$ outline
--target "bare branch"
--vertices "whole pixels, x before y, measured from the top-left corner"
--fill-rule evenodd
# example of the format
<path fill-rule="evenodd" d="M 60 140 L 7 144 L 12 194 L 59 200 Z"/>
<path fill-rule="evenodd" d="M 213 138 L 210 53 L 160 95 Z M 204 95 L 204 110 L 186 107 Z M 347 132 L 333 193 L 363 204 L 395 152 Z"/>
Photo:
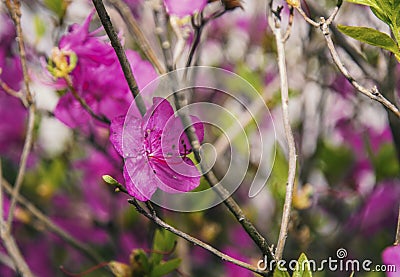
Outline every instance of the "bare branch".
<path fill-rule="evenodd" d="M 368 89 L 360 84 L 352 77 L 347 69 L 344 65 L 339 56 L 336 49 L 331 37 L 329 25 L 330 25 L 336 16 L 340 8 L 342 1 L 340 0 L 332 13 L 327 20 L 323 17 L 321 17 L 319 23 L 313 20 L 306 15 L 300 6 L 296 8 L 298 12 L 302 15 L 306 22 L 317 28 L 320 28 L 323 34 L 327 44 L 329 50 L 333 60 L 336 65 L 340 71 L 356 90 L 373 100 L 377 101 L 383 105 L 389 110 L 393 112 L 397 117 L 400 117 L 400 110 L 396 106 L 383 96 L 381 92 L 375 87 Z"/>
<path fill-rule="evenodd" d="M 317 28 L 320 26 L 318 22 L 315 21 L 308 17 L 306 13 L 302 10 L 301 6 L 299 6 L 295 8 L 297 9 L 297 10 L 300 14 L 305 20 L 308 23 L 313 26 Z"/>
<path fill-rule="evenodd" d="M 289 112 L 289 94 L 286 64 L 284 41 L 280 24 L 280 21 L 278 17 L 272 13 L 272 1 L 271 3 L 269 15 L 269 20 L 275 36 L 277 49 L 279 73 L 280 73 L 281 91 L 281 96 L 283 121 L 286 139 L 288 144 L 289 154 L 288 161 L 289 159 L 289 168 L 285 199 L 282 216 L 282 220 L 275 255 L 276 260 L 280 261 L 282 257 L 287 236 L 290 218 L 293 195 L 294 186 L 296 171 L 296 159 L 297 161 L 295 143 L 293 133 L 290 125 Z"/>
<path fill-rule="evenodd" d="M 137 211 L 145 216 L 159 226 L 192 243 L 195 245 L 199 246 L 215 255 L 223 260 L 231 263 L 251 271 L 260 275 L 265 276 L 269 274 L 269 272 L 263 271 L 251 265 L 241 261 L 233 258 L 223 253 L 206 243 L 198 239 L 193 237 L 186 233 L 177 229 L 170 225 L 165 222 L 156 215 L 155 212 L 149 212 L 142 208 L 139 204 L 134 198 L 128 201 L 135 207 Z"/>
<path fill-rule="evenodd" d="M 16 197 L 18 196 L 25 174 L 28 157 L 31 150 L 33 139 L 33 133 L 35 118 L 36 107 L 32 93 L 31 93 L 29 84 L 30 80 L 27 65 L 25 48 L 23 35 L 21 25 L 21 3 L 17 0 L 14 1 L 6 0 L 5 3 L 11 15 L 15 25 L 17 33 L 17 40 L 19 49 L 20 59 L 25 87 L 25 95 L 28 108 L 28 119 L 26 136 L 20 160 L 19 168 L 13 191 L 7 222 L 7 229 L 11 230 L 13 217 L 16 204 Z M 11 241 L 9 246 L 12 246 Z"/>
<path fill-rule="evenodd" d="M 174 64 L 173 55 L 170 42 L 168 38 L 167 31 L 167 26 L 166 13 L 164 5 L 159 0 L 153 3 L 153 15 L 156 28 L 155 31 L 162 49 L 163 54 L 165 62 L 167 68 L 167 72 L 174 70 Z"/>
<path fill-rule="evenodd" d="M 361 85 L 351 76 L 349 72 L 340 59 L 333 42 L 329 31 L 329 27 L 323 18 L 321 18 L 321 23 L 320 27 L 325 39 L 333 60 L 336 65 L 340 71 L 345 77 L 353 86 L 355 88 L 360 92 L 366 96 L 384 105 L 388 109 L 394 113 L 398 117 L 400 117 L 400 112 L 398 108 L 383 96 L 379 90 L 375 87 L 368 89 Z"/>
<path fill-rule="evenodd" d="M 2 217 L 0 220 L 0 236 L 2 240 L 2 243 L 6 249 L 9 256 L 13 262 L 16 270 L 19 275 L 25 277 L 32 277 L 34 276 L 32 272 L 30 270 L 16 243 L 14 239 L 11 235 L 9 231 L 9 229 L 3 219 Z"/>
<path fill-rule="evenodd" d="M 13 191 L 11 197 L 11 202 L 9 210 L 7 222 L 8 223 L 8 227 L 10 230 L 12 226 L 12 222 L 16 205 L 18 195 L 25 175 L 27 162 L 31 149 L 33 141 L 33 132 L 35 120 L 35 105 L 32 105 L 29 107 L 28 118 L 27 132 L 22 153 L 19 165 L 19 168 Z"/>
<path fill-rule="evenodd" d="M 294 10 L 293 6 L 290 6 L 290 10 L 289 17 L 288 25 L 284 36 L 283 37 L 283 42 L 285 43 L 289 38 L 290 37 L 293 24 L 294 18 Z"/>
<path fill-rule="evenodd" d="M 0 86 L 3 90 L 5 92 L 10 95 L 19 99 L 20 99 L 24 106 L 27 107 L 28 105 L 25 96 L 20 92 L 14 90 L 10 87 L 4 82 L 0 79 Z M 0 69 L 0 75 L 1 73 L 1 67 Z"/>

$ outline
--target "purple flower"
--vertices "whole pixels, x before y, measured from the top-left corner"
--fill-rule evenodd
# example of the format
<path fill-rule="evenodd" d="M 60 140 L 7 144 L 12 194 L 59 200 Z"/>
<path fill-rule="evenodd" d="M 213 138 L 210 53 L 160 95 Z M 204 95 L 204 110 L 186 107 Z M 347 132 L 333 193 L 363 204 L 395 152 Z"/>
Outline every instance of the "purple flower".
<path fill-rule="evenodd" d="M 400 187 L 398 181 L 385 181 L 376 186 L 376 188 L 372 191 L 359 211 L 350 218 L 348 227 L 349 232 L 353 232 L 358 229 L 367 237 L 372 236 L 381 230 L 386 228 L 389 226 L 395 226 L 397 218 L 397 210 L 393 207 L 397 207 L 400 196 Z"/>
<path fill-rule="evenodd" d="M 100 29 L 96 30 L 92 32 L 89 32 L 89 28 L 94 12 L 91 12 L 82 25 L 74 24 L 69 27 L 68 33 L 61 38 L 59 43 L 59 47 L 61 50 L 74 52 L 82 61 L 79 61 L 87 65 L 92 64 L 96 65 L 103 64 L 109 65 L 114 63 L 114 58 L 115 56 L 113 48 L 108 45 L 105 41 L 96 35 Z"/>
<path fill-rule="evenodd" d="M 91 13 L 87 18 L 82 25 L 75 24 L 70 27 L 68 33 L 61 38 L 59 45 L 53 52 L 52 61 L 61 65 L 56 70 L 58 74 L 57 77 L 64 76 L 68 76 L 71 80 L 73 87 L 79 95 L 97 115 L 105 117 L 109 119 L 126 114 L 127 111 L 133 99 L 116 55 L 111 45 L 106 41 L 104 37 L 97 36 L 98 31 L 89 32 L 89 25 L 94 13 Z M 92 119 L 89 114 L 75 98 L 70 92 L 64 79 L 60 77 L 53 86 L 57 89 L 66 89 L 67 91 L 61 98 L 54 112 L 55 116 L 66 125 L 72 128 L 80 127 L 87 131 L 88 124 Z M 126 54 L 131 65 L 132 71 L 137 81 L 139 89 L 143 88 L 150 82 L 158 76 L 151 64 L 147 61 L 142 60 L 139 54 L 131 50 L 127 50 Z M 76 65 L 72 67 L 72 55 L 77 57 Z M 98 121 L 94 122 L 99 125 Z"/>
<path fill-rule="evenodd" d="M 168 14 L 180 17 L 190 16 L 197 12 L 198 12 L 202 11 L 207 4 L 207 0 L 198 0 L 194 1 L 190 0 L 164 0 L 164 3 Z"/>
<path fill-rule="evenodd" d="M 153 104 L 146 113 L 143 118 L 129 117 L 119 117 L 114 119 L 111 124 L 111 135 L 110 139 L 119 154 L 125 159 L 124 174 L 127 189 L 130 194 L 139 200 L 144 201 L 149 200 L 155 192 L 157 188 L 170 193 L 186 192 L 192 190 L 198 186 L 200 181 L 200 176 L 198 171 L 191 160 L 185 156 L 191 152 L 190 144 L 186 137 L 180 118 L 174 116 L 174 111 L 168 100 L 161 98 L 153 98 Z M 204 131 L 203 126 L 195 116 L 191 118 L 200 141 L 202 141 L 204 136 Z"/>
<path fill-rule="evenodd" d="M 400 245 L 388 247 L 383 251 L 382 255 L 382 259 L 385 265 L 390 266 L 394 265 L 395 267 L 396 265 L 396 270 L 389 272 L 386 273 L 388 277 L 397 277 L 400 271 Z"/>

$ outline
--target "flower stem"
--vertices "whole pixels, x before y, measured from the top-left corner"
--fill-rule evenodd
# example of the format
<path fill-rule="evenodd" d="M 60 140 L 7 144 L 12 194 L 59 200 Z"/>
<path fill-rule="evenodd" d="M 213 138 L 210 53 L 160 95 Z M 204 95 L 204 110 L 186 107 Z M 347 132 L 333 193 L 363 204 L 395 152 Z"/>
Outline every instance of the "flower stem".
<path fill-rule="evenodd" d="M 285 40 L 282 33 L 279 16 L 273 13 L 272 9 L 273 9 L 272 5 L 273 1 L 270 1 L 269 16 L 269 21 L 274 33 L 276 42 L 281 86 L 281 96 L 283 119 L 285 134 L 289 150 L 289 166 L 288 179 L 286 185 L 286 191 L 284 204 L 281 224 L 275 256 L 276 260 L 282 260 L 283 252 L 287 236 L 290 218 L 296 170 L 296 159 L 297 161 L 295 143 L 293 133 L 290 125 L 289 112 L 289 95 L 287 74 L 286 65 L 285 50 L 284 46 Z"/>

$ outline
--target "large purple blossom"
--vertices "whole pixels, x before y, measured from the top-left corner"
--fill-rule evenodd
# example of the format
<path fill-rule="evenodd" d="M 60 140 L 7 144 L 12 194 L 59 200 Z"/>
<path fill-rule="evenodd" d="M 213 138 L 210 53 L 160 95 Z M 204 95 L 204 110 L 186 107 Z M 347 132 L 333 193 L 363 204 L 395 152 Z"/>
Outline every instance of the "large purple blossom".
<path fill-rule="evenodd" d="M 200 176 L 198 171 L 191 160 L 185 156 L 191 152 L 190 145 L 183 131 L 184 129 L 179 118 L 174 116 L 174 112 L 172 107 L 166 99 L 160 98 L 153 98 L 153 104 L 146 113 L 143 118 L 137 118 L 132 116 L 127 118 L 121 117 L 114 119 L 111 125 L 111 140 L 119 154 L 125 158 L 124 175 L 127 191 L 138 200 L 145 201 L 151 198 L 157 188 L 170 193 L 186 192 L 192 190 L 198 186 L 200 181 Z M 203 124 L 199 123 L 197 118 L 192 117 L 196 131 L 200 141 L 202 141 L 204 134 Z"/>
<path fill-rule="evenodd" d="M 75 24 L 71 26 L 68 33 L 62 37 L 59 43 L 59 48 L 54 52 L 56 56 L 52 59 L 59 59 L 67 63 L 71 63 L 71 55 L 76 55 L 77 59 L 76 65 L 69 74 L 73 87 L 77 93 L 89 106 L 97 115 L 106 117 L 110 120 L 117 116 L 124 115 L 127 111 L 133 98 L 131 94 L 116 55 L 111 45 L 106 41 L 104 37 L 97 36 L 98 30 L 90 32 L 88 28 L 93 15 L 92 12 L 87 18 L 82 25 Z M 54 85 L 58 89 L 66 89 L 67 91 L 61 98 L 54 112 L 56 117 L 68 126 L 72 128 L 79 127 L 85 127 L 91 118 L 89 114 L 69 91 L 65 79 L 59 78 Z M 131 50 L 127 50 L 126 53 L 132 68 L 133 73 L 137 81 L 139 89 L 143 88 L 151 81 L 157 77 L 155 70 L 149 62 L 142 60 L 139 54 Z"/>

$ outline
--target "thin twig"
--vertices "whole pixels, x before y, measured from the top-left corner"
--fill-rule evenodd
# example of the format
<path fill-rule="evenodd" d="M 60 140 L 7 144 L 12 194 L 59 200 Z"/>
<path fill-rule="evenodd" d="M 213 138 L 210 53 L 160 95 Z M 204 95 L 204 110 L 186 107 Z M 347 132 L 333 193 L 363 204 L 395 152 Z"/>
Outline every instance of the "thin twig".
<path fill-rule="evenodd" d="M 123 1 L 119 0 L 108 0 L 115 8 L 120 14 L 124 20 L 128 27 L 128 29 L 131 34 L 136 40 L 138 45 L 152 65 L 154 66 L 159 74 L 165 74 L 166 70 L 160 62 L 156 54 L 150 44 L 148 40 L 142 31 L 138 23 L 134 17 L 128 6 Z"/>
<path fill-rule="evenodd" d="M 399 207 L 399 211 L 398 218 L 397 229 L 396 233 L 394 246 L 395 245 L 400 245 L 400 204 Z"/>
<path fill-rule="evenodd" d="M 33 139 L 33 132 L 35 120 L 35 116 L 36 108 L 29 84 L 30 80 L 27 65 L 25 48 L 23 35 L 21 25 L 21 2 L 16 0 L 14 1 L 6 0 L 5 3 L 13 19 L 16 28 L 20 59 L 25 87 L 25 92 L 26 102 L 28 106 L 28 120 L 26 136 L 20 160 L 19 168 L 12 195 L 7 222 L 7 229 L 11 231 L 13 219 L 16 203 L 16 199 L 19 193 L 25 174 L 28 157 L 31 150 Z"/>
<path fill-rule="evenodd" d="M 19 0 L 15 0 L 11 1 L 9 0 L 5 0 L 5 3 L 11 15 L 15 25 L 16 29 L 18 46 L 19 50 L 21 67 L 22 67 L 26 98 L 28 105 L 33 104 L 34 100 L 32 92 L 31 94 L 29 83 L 30 83 L 30 79 L 28 71 L 26 55 L 25 46 L 22 29 L 21 24 L 21 4 Z"/>
<path fill-rule="evenodd" d="M 6 253 L 0 252 L 0 263 L 8 267 L 14 271 L 15 271 L 15 269 L 14 264 L 12 260 Z"/>
<path fill-rule="evenodd" d="M 375 87 L 368 89 L 361 85 L 351 76 L 349 72 L 340 59 L 333 42 L 329 31 L 329 27 L 326 23 L 322 17 L 321 19 L 321 23 L 320 27 L 326 41 L 329 50 L 333 60 L 336 65 L 341 72 L 345 77 L 353 86 L 355 88 L 360 92 L 366 96 L 384 105 L 388 109 L 394 113 L 398 117 L 400 117 L 400 110 L 393 104 L 383 96 L 379 90 Z"/>
<path fill-rule="evenodd" d="M 264 276 L 270 273 L 269 272 L 263 271 L 251 265 L 241 261 L 233 258 L 223 253 L 206 243 L 196 238 L 195 238 L 184 232 L 179 230 L 168 224 L 158 217 L 155 213 L 146 211 L 143 207 L 142 208 L 139 204 L 135 199 L 128 200 L 136 209 L 140 213 L 149 219 L 162 228 L 169 231 L 182 238 L 194 244 L 195 245 L 199 246 L 212 253 L 223 260 Z"/>
<path fill-rule="evenodd" d="M 326 24 L 329 25 L 331 24 L 336 17 L 343 2 L 343 0 L 338 0 L 338 2 L 334 10 L 327 20 L 326 19 Z"/>
<path fill-rule="evenodd" d="M 320 26 L 318 22 L 315 21 L 308 17 L 306 13 L 302 10 L 301 6 L 299 6 L 295 8 L 297 9 L 297 10 L 300 14 L 305 20 L 307 22 L 311 25 L 317 28 Z"/>
<path fill-rule="evenodd" d="M 341 46 L 341 48 L 347 52 L 347 53 L 363 72 L 372 80 L 376 81 L 377 72 L 370 64 L 366 62 L 364 57 L 360 54 L 358 50 L 346 40 L 343 34 L 334 26 L 330 24 L 330 29 L 332 33 L 333 37 L 337 44 Z M 308 3 L 308 7 L 311 11 L 311 12 L 315 14 L 319 14 L 326 18 L 327 16 L 323 14 L 324 12 L 313 2 Z"/>
<path fill-rule="evenodd" d="M 99 256 L 94 250 L 87 246 L 77 240 L 64 230 L 58 226 L 49 218 L 37 208 L 27 199 L 21 195 L 17 195 L 17 202 L 46 227 L 46 230 L 48 230 L 59 236 L 61 238 L 66 242 L 85 255 L 85 256 L 96 264 L 100 263 L 105 260 Z M 2 187 L 4 187 L 6 192 L 10 194 L 12 193 L 12 187 L 5 179 L 1 178 L 0 182 L 2 183 Z"/>
<path fill-rule="evenodd" d="M 288 144 L 289 154 L 288 161 L 289 159 L 289 168 L 285 199 L 282 216 L 282 220 L 275 254 L 275 258 L 279 261 L 282 257 L 287 236 L 290 218 L 296 170 L 296 159 L 297 161 L 295 143 L 293 133 L 290 125 L 289 112 L 289 102 L 288 83 L 286 67 L 286 63 L 284 43 L 279 19 L 272 14 L 272 0 L 271 3 L 269 17 L 276 41 L 279 71 L 280 75 L 282 110 L 284 127 L 286 139 Z"/>
<path fill-rule="evenodd" d="M 12 96 L 18 98 L 22 102 L 25 107 L 29 107 L 28 106 L 25 96 L 20 92 L 14 90 L 10 87 L 4 82 L 0 79 L 0 86 L 3 90 L 3 91 Z M 0 69 L 0 75 L 1 73 L 1 67 Z"/>
<path fill-rule="evenodd" d="M 66 81 L 67 85 L 73 96 L 88 113 L 95 119 L 101 122 L 105 123 L 109 125 L 110 124 L 110 120 L 104 116 L 97 115 L 92 109 L 86 102 L 78 93 L 73 85 L 71 80 L 69 76 L 68 76 L 63 79 Z"/>
<path fill-rule="evenodd" d="M 14 239 L 10 233 L 8 228 L 6 224 L 2 218 L 0 220 L 0 234 L 2 241 L 2 243 L 6 249 L 9 256 L 13 262 L 16 270 L 18 274 L 18 276 L 27 277 L 32 277 L 34 276 L 32 272 L 30 270 L 16 243 Z"/>
<path fill-rule="evenodd" d="M 329 50 L 333 60 L 336 65 L 340 71 L 356 90 L 373 100 L 377 101 L 383 105 L 389 110 L 393 112 L 397 117 L 400 117 L 400 110 L 391 102 L 383 96 L 376 86 L 370 89 L 366 88 L 357 82 L 351 75 L 341 60 L 333 42 L 330 32 L 329 24 L 331 24 L 338 12 L 342 1 L 339 1 L 333 12 L 326 21 L 325 17 L 321 17 L 319 22 L 317 22 L 308 17 L 300 7 L 296 7 L 297 11 L 302 15 L 306 22 L 317 28 L 320 28 L 323 34 L 327 44 Z"/>
<path fill-rule="evenodd" d="M 294 7 L 292 6 L 290 6 L 290 10 L 288 24 L 285 34 L 283 37 L 283 42 L 285 43 L 289 38 L 291 34 L 291 32 L 294 20 Z"/>
<path fill-rule="evenodd" d="M 126 80 L 133 96 L 135 100 L 137 106 L 141 114 L 144 115 L 146 111 L 146 107 L 144 102 L 139 92 L 138 86 L 134 76 L 133 75 L 131 67 L 123 47 L 113 26 L 109 16 L 106 10 L 102 0 L 92 0 L 98 15 L 103 26 L 111 42 L 111 44 L 114 49 L 119 61 L 124 74 Z"/>
<path fill-rule="evenodd" d="M 160 44 L 162 49 L 163 55 L 168 72 L 174 70 L 174 64 L 173 55 L 170 42 L 168 38 L 167 31 L 167 26 L 166 13 L 164 5 L 162 4 L 160 0 L 157 0 L 157 3 L 155 0 L 152 6 L 153 8 L 153 15 L 156 28 L 155 31 Z"/>
<path fill-rule="evenodd" d="M 22 153 L 19 165 L 19 168 L 13 191 L 11 196 L 11 202 L 7 220 L 9 230 L 12 228 L 12 222 L 16 205 L 18 195 L 25 175 L 27 162 L 32 147 L 33 137 L 33 132 L 35 121 L 35 105 L 31 104 L 29 108 L 28 117 L 27 133 L 26 136 Z"/>

